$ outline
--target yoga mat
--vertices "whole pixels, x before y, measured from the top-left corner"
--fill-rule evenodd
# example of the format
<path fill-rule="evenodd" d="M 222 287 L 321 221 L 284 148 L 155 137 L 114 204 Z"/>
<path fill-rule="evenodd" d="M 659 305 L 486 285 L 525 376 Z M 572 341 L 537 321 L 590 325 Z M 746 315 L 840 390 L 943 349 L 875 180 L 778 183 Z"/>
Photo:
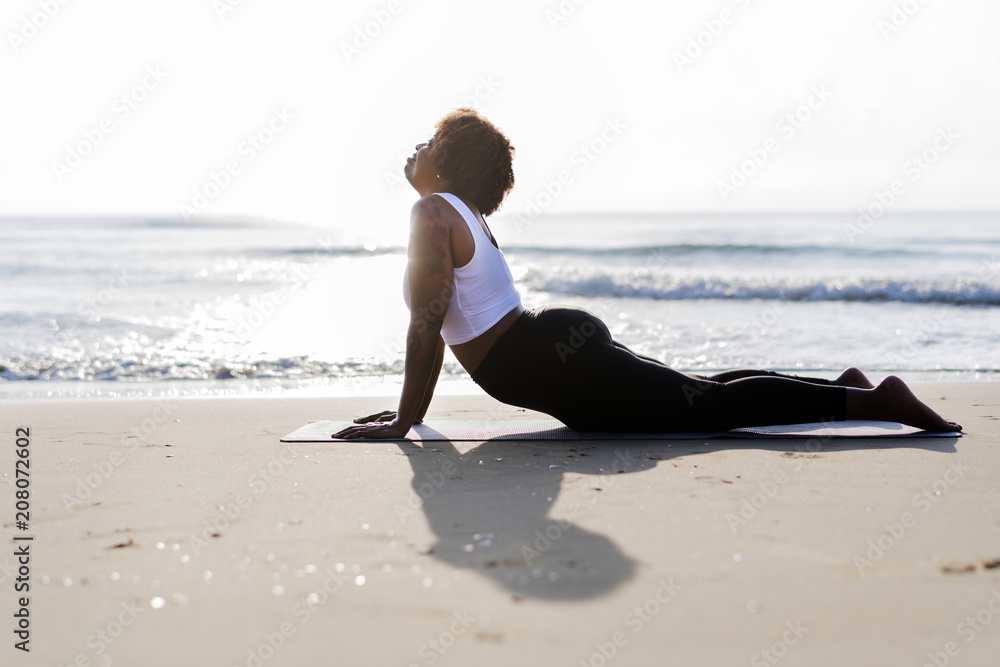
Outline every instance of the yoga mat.
<path fill-rule="evenodd" d="M 533 420 L 491 420 L 437 421 L 414 426 L 403 440 L 420 441 L 476 441 L 499 440 L 526 441 L 633 440 L 693 440 L 713 438 L 813 438 L 878 437 L 960 437 L 960 432 L 929 432 L 892 422 L 870 421 L 855 421 L 750 427 L 715 433 L 674 433 L 652 434 L 616 433 L 589 433 L 574 431 L 553 418 Z M 330 421 L 314 421 L 281 438 L 281 442 L 350 442 L 343 440 L 333 440 L 332 435 L 352 424 Z"/>

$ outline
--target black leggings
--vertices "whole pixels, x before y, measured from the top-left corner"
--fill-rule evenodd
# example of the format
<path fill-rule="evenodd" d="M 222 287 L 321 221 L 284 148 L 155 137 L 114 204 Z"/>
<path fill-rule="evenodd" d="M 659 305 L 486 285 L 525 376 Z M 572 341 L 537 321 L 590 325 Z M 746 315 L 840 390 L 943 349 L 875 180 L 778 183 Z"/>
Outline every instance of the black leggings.
<path fill-rule="evenodd" d="M 739 427 L 845 420 L 847 389 L 823 379 L 803 378 L 758 370 L 731 371 L 708 377 L 681 373 L 656 360 L 636 354 L 613 340 L 607 327 L 599 318 L 583 309 L 564 307 L 545 307 L 527 311 L 501 336 L 471 377 L 489 394 L 501 402 L 549 414 L 576 430 L 594 432 L 717 432 Z"/>

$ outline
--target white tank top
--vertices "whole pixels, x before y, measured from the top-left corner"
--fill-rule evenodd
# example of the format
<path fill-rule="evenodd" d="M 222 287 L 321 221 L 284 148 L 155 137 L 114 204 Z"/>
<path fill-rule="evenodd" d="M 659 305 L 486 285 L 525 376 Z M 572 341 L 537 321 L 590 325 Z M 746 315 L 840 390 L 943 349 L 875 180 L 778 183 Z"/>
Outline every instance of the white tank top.
<path fill-rule="evenodd" d="M 509 312 L 521 303 L 519 294 L 514 287 L 512 275 L 501 251 L 494 246 L 470 209 L 461 199 L 451 193 L 434 193 L 447 201 L 459 212 L 469 228 L 474 241 L 474 253 L 472 259 L 464 266 L 454 268 L 454 279 L 453 292 L 441 328 L 441 335 L 446 344 L 453 345 L 467 342 L 483 334 Z M 409 295 L 408 272 L 404 272 L 404 300 L 409 309 Z"/>

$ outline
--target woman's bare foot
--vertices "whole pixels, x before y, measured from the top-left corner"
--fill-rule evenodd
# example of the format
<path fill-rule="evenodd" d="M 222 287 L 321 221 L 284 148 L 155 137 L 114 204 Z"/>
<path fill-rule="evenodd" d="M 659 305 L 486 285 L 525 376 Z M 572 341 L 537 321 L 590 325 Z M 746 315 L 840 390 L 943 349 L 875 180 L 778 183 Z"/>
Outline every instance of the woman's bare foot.
<path fill-rule="evenodd" d="M 961 426 L 957 423 L 946 420 L 917 398 L 902 380 L 895 376 L 888 376 L 874 389 L 857 392 L 849 392 L 848 419 L 867 419 L 898 422 L 926 430 L 939 432 L 948 431 L 961 431 Z"/>
<path fill-rule="evenodd" d="M 854 367 L 849 367 L 834 381 L 835 385 L 865 389 L 872 389 L 874 386 L 865 375 L 862 371 Z"/>

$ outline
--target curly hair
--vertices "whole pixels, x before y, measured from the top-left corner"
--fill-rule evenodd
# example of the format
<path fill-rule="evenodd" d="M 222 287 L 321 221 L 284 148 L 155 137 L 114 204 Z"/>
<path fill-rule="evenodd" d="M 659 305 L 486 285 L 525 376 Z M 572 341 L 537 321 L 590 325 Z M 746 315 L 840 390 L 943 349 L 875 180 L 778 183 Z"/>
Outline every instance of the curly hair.
<path fill-rule="evenodd" d="M 460 108 L 446 115 L 436 125 L 434 161 L 439 173 L 449 183 L 452 193 L 474 204 L 485 217 L 497 210 L 514 184 L 512 161 L 514 149 L 505 135 L 488 120 L 470 108 Z"/>

